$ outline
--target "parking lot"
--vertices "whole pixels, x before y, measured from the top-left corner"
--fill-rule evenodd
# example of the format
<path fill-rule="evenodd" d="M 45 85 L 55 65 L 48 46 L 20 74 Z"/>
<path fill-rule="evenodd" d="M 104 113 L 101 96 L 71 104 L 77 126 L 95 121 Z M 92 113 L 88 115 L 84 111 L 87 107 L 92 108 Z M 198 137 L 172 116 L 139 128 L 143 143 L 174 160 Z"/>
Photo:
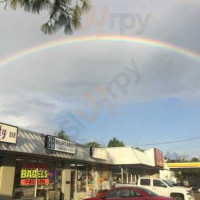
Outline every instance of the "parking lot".
<path fill-rule="evenodd" d="M 200 200 L 200 193 L 194 193 L 195 200 Z"/>

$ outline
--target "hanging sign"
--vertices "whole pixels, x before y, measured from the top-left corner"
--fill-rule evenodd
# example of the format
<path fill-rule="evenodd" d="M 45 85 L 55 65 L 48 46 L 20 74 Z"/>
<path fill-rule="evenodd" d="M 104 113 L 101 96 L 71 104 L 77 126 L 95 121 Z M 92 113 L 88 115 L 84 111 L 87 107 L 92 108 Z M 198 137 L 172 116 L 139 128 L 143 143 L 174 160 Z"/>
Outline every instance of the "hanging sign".
<path fill-rule="evenodd" d="M 45 137 L 45 148 L 48 150 L 50 150 L 64 152 L 74 154 L 75 154 L 75 143 L 71 141 L 66 140 L 58 138 L 53 136 L 48 135 L 46 136 Z"/>
<path fill-rule="evenodd" d="M 98 159 L 102 159 L 105 160 L 107 159 L 107 151 L 106 153 L 105 149 L 103 149 L 91 147 L 90 149 L 90 153 L 91 157 Z"/>
<path fill-rule="evenodd" d="M 0 142 L 16 144 L 18 132 L 18 127 L 13 126 L 1 123 L 0 124 Z"/>

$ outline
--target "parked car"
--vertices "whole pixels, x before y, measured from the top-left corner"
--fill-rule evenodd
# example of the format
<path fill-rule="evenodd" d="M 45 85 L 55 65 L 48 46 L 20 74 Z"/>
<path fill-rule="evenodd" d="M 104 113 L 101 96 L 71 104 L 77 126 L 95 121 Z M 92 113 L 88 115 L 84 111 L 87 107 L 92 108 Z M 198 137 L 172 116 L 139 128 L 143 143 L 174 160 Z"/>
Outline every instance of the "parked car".
<path fill-rule="evenodd" d="M 140 178 L 137 185 L 141 187 L 146 188 L 162 196 L 171 197 L 175 200 L 194 200 L 192 189 L 190 188 L 174 186 L 169 182 L 166 180 L 157 179 L 153 178 Z"/>
<path fill-rule="evenodd" d="M 86 200 L 100 200 L 104 199 L 109 200 L 109 199 L 116 200 L 148 200 L 172 200 L 172 198 L 158 196 L 158 195 L 154 193 L 147 189 L 138 187 L 118 187 L 113 189 L 112 189 L 106 192 L 103 196 L 99 197 L 86 198 L 88 199 Z"/>
<path fill-rule="evenodd" d="M 97 197 L 101 199 L 104 197 L 105 193 L 109 191 L 110 190 L 99 190 L 97 194 Z"/>

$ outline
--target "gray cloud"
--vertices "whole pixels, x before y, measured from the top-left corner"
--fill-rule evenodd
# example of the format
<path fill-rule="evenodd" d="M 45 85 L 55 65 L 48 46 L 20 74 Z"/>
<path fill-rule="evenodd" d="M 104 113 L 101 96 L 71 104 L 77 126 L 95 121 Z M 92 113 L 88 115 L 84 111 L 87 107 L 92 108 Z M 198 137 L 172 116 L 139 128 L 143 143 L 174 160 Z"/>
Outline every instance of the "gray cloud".
<path fill-rule="evenodd" d="M 127 103 L 142 102 L 157 99 L 176 97 L 182 98 L 185 102 L 190 99 L 199 100 L 200 94 L 200 84 L 199 77 L 200 73 L 199 62 L 195 61 L 188 57 L 169 51 L 145 45 L 117 42 L 86 42 L 63 46 L 36 53 L 23 58 L 6 66 L 0 68 L 0 121 L 18 125 L 39 131 L 52 133 L 63 127 L 55 120 L 63 111 L 70 110 L 78 105 L 82 100 L 82 95 L 87 92 L 91 92 L 97 85 L 104 86 L 123 68 L 129 66 L 132 58 L 135 59 L 141 78 L 139 84 L 130 85 L 127 95 L 121 96 L 117 99 L 117 103 L 123 104 Z M 123 34 L 120 28 L 120 18 L 115 23 L 114 27 L 110 26 L 111 16 L 120 13 L 122 17 L 128 14 L 135 17 L 137 13 L 144 17 L 149 13 L 152 14 L 143 33 L 139 37 L 150 38 L 190 49 L 197 52 L 200 51 L 199 43 L 200 37 L 199 20 L 200 14 L 199 10 L 200 4 L 196 1 L 180 1 L 142 0 L 125 0 L 127 1 L 116 0 L 104 1 L 92 1 L 96 11 L 91 14 L 95 16 L 95 20 L 89 22 L 86 28 L 76 32 L 74 36 L 95 35 L 100 33 L 107 34 L 120 34 L 132 36 L 138 36 L 137 31 L 139 26 L 137 20 L 135 26 L 125 29 L 124 27 Z M 39 16 L 25 13 L 20 10 L 15 12 L 10 10 L 4 11 L 1 5 L 0 16 L 1 31 L 0 34 L 0 59 L 1 59 L 21 50 L 47 42 L 70 37 L 65 35 L 61 32 L 52 36 L 46 36 L 42 34 L 39 28 L 42 23 L 46 21 L 47 17 L 47 13 L 43 13 Z M 91 13 L 89 13 L 83 20 L 87 20 Z M 74 135 L 77 140 L 79 136 Z"/>

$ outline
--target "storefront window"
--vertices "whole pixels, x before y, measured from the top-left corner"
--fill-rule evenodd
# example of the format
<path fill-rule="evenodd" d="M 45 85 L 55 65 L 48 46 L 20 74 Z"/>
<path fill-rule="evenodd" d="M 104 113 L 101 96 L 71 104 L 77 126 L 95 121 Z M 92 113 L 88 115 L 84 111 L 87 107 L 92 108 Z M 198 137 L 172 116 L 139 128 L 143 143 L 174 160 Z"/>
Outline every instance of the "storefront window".
<path fill-rule="evenodd" d="M 88 171 L 88 186 L 86 196 L 86 198 L 88 198 L 92 197 L 95 191 L 93 190 L 95 189 L 94 186 L 95 182 L 94 184 L 94 173 L 92 171 Z"/>
<path fill-rule="evenodd" d="M 86 192 L 86 170 L 78 170 L 77 175 L 77 192 Z"/>
<path fill-rule="evenodd" d="M 34 197 L 35 182 L 35 178 L 34 177 L 36 172 L 35 170 L 37 165 L 37 161 L 29 161 L 27 165 L 27 163 L 22 161 L 18 161 L 16 164 L 15 180 L 14 193 L 14 199 L 19 199 L 23 197 Z"/>
<path fill-rule="evenodd" d="M 99 181 L 100 183 L 100 187 L 99 189 L 105 190 L 110 189 L 111 189 L 111 188 L 113 184 L 113 179 L 110 172 L 108 171 L 99 171 L 99 179 L 100 177 Z"/>
<path fill-rule="evenodd" d="M 55 187 L 58 188 L 56 189 L 61 188 L 62 182 L 62 169 L 57 169 L 56 172 L 55 183 Z"/>
<path fill-rule="evenodd" d="M 62 180 L 62 169 L 56 170 L 56 162 L 52 162 L 28 161 L 20 160 L 21 161 L 17 161 L 16 166 L 15 183 L 14 190 L 14 199 L 18 199 L 36 197 L 40 197 L 41 200 L 52 199 L 56 199 L 54 200 L 60 199 L 60 191 Z"/>

